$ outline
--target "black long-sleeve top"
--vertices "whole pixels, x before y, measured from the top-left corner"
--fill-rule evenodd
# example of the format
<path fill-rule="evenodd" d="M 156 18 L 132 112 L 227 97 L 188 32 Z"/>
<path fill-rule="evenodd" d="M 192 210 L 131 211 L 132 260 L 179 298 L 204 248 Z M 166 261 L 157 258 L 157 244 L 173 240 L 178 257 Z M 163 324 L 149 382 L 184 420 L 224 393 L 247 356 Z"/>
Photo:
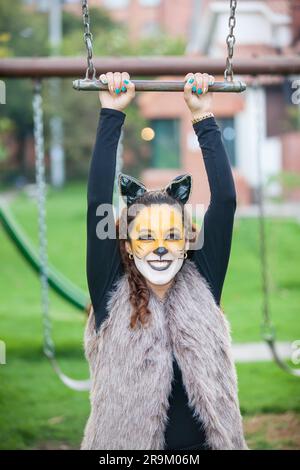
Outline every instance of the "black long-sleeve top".
<path fill-rule="evenodd" d="M 118 245 L 118 240 L 109 238 L 99 239 L 96 233 L 96 227 L 102 217 L 96 214 L 98 205 L 112 202 L 115 175 L 117 147 L 122 126 L 126 116 L 123 112 L 107 108 L 101 108 L 95 144 L 91 162 L 88 181 L 87 240 L 87 273 L 88 285 L 96 321 L 96 329 L 100 326 L 108 313 L 106 307 L 108 296 L 113 284 L 123 272 Z M 190 257 L 194 262 L 199 272 L 208 282 L 216 302 L 219 306 L 230 253 L 233 222 L 236 205 L 236 194 L 229 161 L 221 137 L 221 132 L 214 118 L 210 117 L 193 125 L 201 149 L 208 178 L 211 196 L 209 207 L 205 213 L 202 229 L 204 233 L 204 242 L 202 247 L 190 253 Z M 174 378 L 168 415 L 168 422 L 165 435 L 166 441 L 166 449 L 189 449 L 194 447 L 199 449 L 199 445 L 205 447 L 205 433 L 199 421 L 194 418 L 191 410 L 188 406 L 188 400 L 183 383 L 180 369 L 174 356 Z"/>

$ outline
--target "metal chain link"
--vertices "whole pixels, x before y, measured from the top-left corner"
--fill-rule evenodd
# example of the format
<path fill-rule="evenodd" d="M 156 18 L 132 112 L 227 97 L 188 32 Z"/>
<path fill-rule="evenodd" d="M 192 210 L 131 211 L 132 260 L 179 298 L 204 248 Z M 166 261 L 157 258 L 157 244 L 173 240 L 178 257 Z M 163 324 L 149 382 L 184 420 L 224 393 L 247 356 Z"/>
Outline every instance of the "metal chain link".
<path fill-rule="evenodd" d="M 41 81 L 36 81 L 34 86 L 33 107 L 34 136 L 35 150 L 37 196 L 38 212 L 39 253 L 41 264 L 41 270 L 40 274 L 41 284 L 42 308 L 44 340 L 44 352 L 47 357 L 51 359 L 55 357 L 55 349 L 52 337 L 52 330 L 49 309 L 50 304 L 49 299 L 48 270 L 47 241 L 46 205 L 46 192 L 45 171 L 44 148 L 43 110 L 41 91 Z"/>
<path fill-rule="evenodd" d="M 96 74 L 96 70 L 93 61 L 93 38 L 92 34 L 90 30 L 90 18 L 89 13 L 88 0 L 82 0 L 82 10 L 84 29 L 84 33 L 83 35 L 87 51 L 87 62 L 86 79 L 90 78 L 95 79 Z"/>
<path fill-rule="evenodd" d="M 269 272 L 267 250 L 265 215 L 265 206 L 264 187 L 262 161 L 262 149 L 264 132 L 263 127 L 263 118 L 262 111 L 264 108 L 262 93 L 263 93 L 263 89 L 257 78 L 253 83 L 253 89 L 255 93 L 256 108 L 256 114 L 255 118 L 256 122 L 256 150 L 258 185 L 257 186 L 257 198 L 259 213 L 258 219 L 259 223 L 260 256 L 261 264 L 262 291 L 263 295 L 263 319 L 261 327 L 262 333 L 262 337 L 267 341 L 275 341 L 275 329 L 271 317 L 269 302 Z"/>
<path fill-rule="evenodd" d="M 269 347 L 275 363 L 283 370 L 293 376 L 300 377 L 300 369 L 290 367 L 287 362 L 283 361 L 279 354 L 276 342 L 276 330 L 272 320 L 270 305 L 270 284 L 268 259 L 267 240 L 265 217 L 265 210 L 264 183 L 262 162 L 263 160 L 263 153 L 262 149 L 263 139 L 265 134 L 264 123 L 265 118 L 262 112 L 264 108 L 263 97 L 263 87 L 259 84 L 259 80 L 257 77 L 253 83 L 253 89 L 255 93 L 255 107 L 256 113 L 255 117 L 256 125 L 256 150 L 257 170 L 258 182 L 257 191 L 259 214 L 259 235 L 260 249 L 261 271 L 263 303 L 263 315 L 261 327 L 261 331 L 262 337 Z"/>
<path fill-rule="evenodd" d="M 54 370 L 62 382 L 68 387 L 76 391 L 85 391 L 90 390 L 91 384 L 90 380 L 75 380 L 69 377 L 62 372 L 55 358 L 55 348 L 52 336 L 52 329 L 50 313 L 48 274 L 47 236 L 46 209 L 46 192 L 45 169 L 44 135 L 43 118 L 43 103 L 41 93 L 41 83 L 38 79 L 34 85 L 33 108 L 34 135 L 36 170 L 37 199 L 38 209 L 39 254 L 41 267 L 40 273 L 41 285 L 42 316 L 43 318 L 43 349 L 45 354 L 50 361 Z"/>
<path fill-rule="evenodd" d="M 228 54 L 226 60 L 226 67 L 224 73 L 224 77 L 226 81 L 233 81 L 233 68 L 232 61 L 236 39 L 234 35 L 234 28 L 236 24 L 236 19 L 235 15 L 237 6 L 237 0 L 230 0 L 230 14 L 228 23 L 229 29 L 229 33 L 226 38 L 227 50 Z"/>

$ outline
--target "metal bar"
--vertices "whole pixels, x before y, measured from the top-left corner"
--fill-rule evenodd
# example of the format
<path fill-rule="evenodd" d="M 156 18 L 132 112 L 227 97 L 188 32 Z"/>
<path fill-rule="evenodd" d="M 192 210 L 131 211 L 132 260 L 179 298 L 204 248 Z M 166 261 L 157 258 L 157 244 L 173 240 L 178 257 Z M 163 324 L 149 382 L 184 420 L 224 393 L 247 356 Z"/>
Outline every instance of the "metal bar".
<path fill-rule="evenodd" d="M 181 81 L 166 81 L 144 80 L 132 80 L 135 85 L 136 91 L 161 91 L 174 92 L 183 91 L 185 82 Z M 243 92 L 246 88 L 246 84 L 240 81 L 228 82 L 216 82 L 211 86 L 209 86 L 209 91 L 216 92 Z M 99 80 L 81 79 L 73 81 L 73 88 L 77 90 L 86 91 L 92 91 L 107 90 L 109 86 L 102 84 Z"/>
<path fill-rule="evenodd" d="M 184 75 L 189 72 L 205 72 L 215 75 L 223 75 L 224 67 L 224 60 L 211 58 L 195 57 L 166 56 L 164 57 L 130 57 L 116 58 L 99 57 L 93 61 L 97 71 L 97 76 L 108 71 L 125 71 L 135 76 Z M 0 60 L 0 77 L 25 78 L 68 77 L 76 78 L 85 76 L 86 64 L 85 58 L 62 57 L 41 57 L 39 58 L 9 58 Z M 235 73 L 241 75 L 260 75 L 264 74 L 279 75 L 283 75 L 300 74 L 300 56 L 290 56 L 286 57 L 276 56 L 267 56 L 267 57 L 236 59 L 234 63 Z"/>

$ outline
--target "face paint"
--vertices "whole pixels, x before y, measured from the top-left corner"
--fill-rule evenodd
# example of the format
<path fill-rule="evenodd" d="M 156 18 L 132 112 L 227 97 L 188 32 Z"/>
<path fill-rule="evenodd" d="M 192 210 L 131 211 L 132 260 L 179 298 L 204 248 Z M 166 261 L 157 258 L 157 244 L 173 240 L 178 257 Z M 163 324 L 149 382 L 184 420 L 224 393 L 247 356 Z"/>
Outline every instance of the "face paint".
<path fill-rule="evenodd" d="M 184 259 L 185 242 L 184 229 L 181 212 L 177 207 L 166 204 L 153 204 L 150 206 L 145 206 L 138 214 L 133 221 L 129 228 L 129 232 L 131 241 L 131 247 L 135 264 L 140 273 L 153 284 L 162 285 L 169 283 L 174 277 L 182 266 Z"/>

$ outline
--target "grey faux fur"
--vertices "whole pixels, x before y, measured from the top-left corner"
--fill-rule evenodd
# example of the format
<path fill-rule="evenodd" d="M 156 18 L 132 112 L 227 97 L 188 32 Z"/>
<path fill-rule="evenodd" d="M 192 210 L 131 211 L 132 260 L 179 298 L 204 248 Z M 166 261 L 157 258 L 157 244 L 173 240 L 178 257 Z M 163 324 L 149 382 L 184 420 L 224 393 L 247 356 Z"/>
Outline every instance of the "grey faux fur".
<path fill-rule="evenodd" d="M 92 386 L 90 394 L 91 412 L 87 423 L 81 448 L 86 449 L 122 450 L 127 449 L 157 450 L 164 449 L 165 443 L 164 437 L 173 375 L 173 352 L 182 372 L 183 381 L 189 398 L 189 404 L 195 416 L 200 417 L 204 425 L 209 446 L 214 449 L 246 449 L 237 394 L 237 382 L 235 368 L 231 353 L 231 342 L 228 322 L 216 304 L 205 280 L 200 276 L 192 262 L 187 260 L 177 275 L 174 284 L 163 302 L 151 293 L 149 305 L 153 320 L 147 329 L 139 326 L 137 330 L 131 330 L 129 326 L 131 311 L 127 276 L 123 275 L 112 292 L 109 303 L 109 315 L 101 325 L 98 332 L 95 331 L 94 315 L 90 315 L 85 334 L 85 351 L 90 367 Z"/>

